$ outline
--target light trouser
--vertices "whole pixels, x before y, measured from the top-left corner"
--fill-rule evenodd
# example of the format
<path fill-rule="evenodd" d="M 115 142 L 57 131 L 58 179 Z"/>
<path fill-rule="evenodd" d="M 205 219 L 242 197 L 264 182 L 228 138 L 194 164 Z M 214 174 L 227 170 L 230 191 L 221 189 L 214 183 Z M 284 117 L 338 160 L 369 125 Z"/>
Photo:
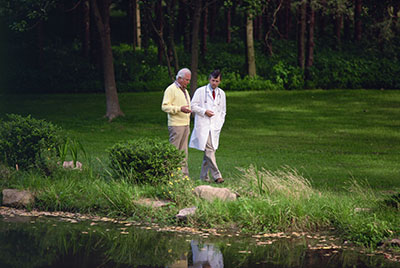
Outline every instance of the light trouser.
<path fill-rule="evenodd" d="M 215 151 L 214 146 L 213 148 L 211 137 L 211 133 L 209 133 L 209 134 L 204 152 L 204 155 L 202 164 L 201 168 L 200 179 L 204 180 L 208 180 L 209 179 L 208 174 L 209 171 L 211 171 L 211 174 L 214 179 L 215 180 L 219 178 L 223 178 L 219 170 L 216 162 Z"/>
<path fill-rule="evenodd" d="M 183 163 L 182 167 L 182 171 L 184 175 L 189 176 L 189 172 L 187 163 L 188 157 L 188 139 L 190 130 L 190 126 L 168 126 L 169 134 L 169 142 L 174 145 L 177 149 L 184 151 L 185 155 L 184 163 Z"/>

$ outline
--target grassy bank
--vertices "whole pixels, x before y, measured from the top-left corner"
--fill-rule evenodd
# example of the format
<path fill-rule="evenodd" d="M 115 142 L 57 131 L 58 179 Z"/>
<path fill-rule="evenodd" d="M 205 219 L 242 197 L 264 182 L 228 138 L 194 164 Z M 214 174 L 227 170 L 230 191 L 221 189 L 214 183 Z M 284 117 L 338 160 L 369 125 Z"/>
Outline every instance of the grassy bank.
<path fill-rule="evenodd" d="M 170 188 L 131 185 L 122 180 L 114 181 L 107 176 L 108 162 L 106 149 L 119 141 L 141 137 L 153 137 L 167 139 L 166 116 L 160 109 L 162 93 L 133 93 L 119 95 L 121 106 L 126 115 L 109 124 L 102 116 L 105 111 L 105 95 L 45 95 L 1 96 L 4 101 L 0 108 L 2 118 L 6 113 L 30 114 L 34 117 L 48 120 L 62 127 L 68 135 L 80 141 L 93 161 L 89 164 L 85 158 L 80 159 L 86 168 L 83 172 L 58 170 L 52 177 L 44 177 L 34 172 L 26 173 L 16 172 L 7 180 L 2 181 L 2 187 L 30 188 L 37 193 L 37 205 L 39 209 L 76 211 L 88 213 L 98 213 L 137 219 L 146 221 L 153 220 L 172 224 L 178 209 L 194 205 L 198 206 L 198 213 L 187 223 L 196 226 L 235 228 L 253 232 L 263 232 L 293 230 L 316 230 L 333 228 L 349 240 L 373 246 L 383 239 L 400 235 L 398 210 L 387 206 L 383 201 L 387 192 L 394 193 L 400 189 L 399 174 L 400 147 L 399 118 L 400 91 L 336 91 L 312 91 L 227 92 L 227 119 L 221 135 L 220 147 L 217 153 L 217 161 L 226 180 L 225 186 L 238 192 L 241 196 L 238 201 L 225 203 L 216 201 L 208 204 L 191 196 L 191 189 L 201 183 L 197 180 L 203 153 L 190 149 L 189 164 L 192 179 L 188 181 L 174 181 Z M 152 209 L 132 204 L 132 198 L 137 199 L 144 197 L 168 198 L 175 201 L 163 210 Z M 275 185 L 289 185 L 285 188 L 272 186 L 273 178 L 277 178 Z"/>

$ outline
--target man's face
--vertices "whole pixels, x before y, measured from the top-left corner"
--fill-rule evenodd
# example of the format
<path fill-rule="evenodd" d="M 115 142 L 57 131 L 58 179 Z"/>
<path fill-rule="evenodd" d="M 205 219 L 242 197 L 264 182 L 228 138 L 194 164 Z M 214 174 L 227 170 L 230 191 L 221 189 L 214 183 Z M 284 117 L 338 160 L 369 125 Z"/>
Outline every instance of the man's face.
<path fill-rule="evenodd" d="M 185 75 L 184 73 L 184 77 L 180 77 L 178 78 L 178 82 L 183 88 L 187 88 L 187 86 L 190 82 L 191 78 L 191 74 L 190 73 L 186 73 Z"/>
<path fill-rule="evenodd" d="M 211 77 L 209 81 L 210 84 L 213 89 L 217 88 L 219 85 L 221 81 L 220 76 L 219 76 L 216 78 Z"/>

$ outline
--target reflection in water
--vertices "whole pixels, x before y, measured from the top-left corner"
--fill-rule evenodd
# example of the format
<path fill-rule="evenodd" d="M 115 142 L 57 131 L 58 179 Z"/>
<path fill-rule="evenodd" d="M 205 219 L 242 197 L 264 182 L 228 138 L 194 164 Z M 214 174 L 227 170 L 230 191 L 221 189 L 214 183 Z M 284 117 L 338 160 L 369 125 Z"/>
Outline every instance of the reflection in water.
<path fill-rule="evenodd" d="M 195 240 L 191 240 L 191 245 L 193 260 L 193 268 L 223 268 L 224 266 L 223 261 L 223 257 L 221 251 L 218 249 L 212 244 L 199 244 L 199 242 Z"/>
<path fill-rule="evenodd" d="M 266 267 L 270 268 L 287 267 L 376 267 L 400 267 L 400 264 L 384 260 L 383 256 L 370 256 L 358 254 L 354 251 L 339 250 L 335 253 L 325 250 L 315 251 L 308 249 L 305 239 L 286 239 L 277 240 L 271 245 L 257 246 L 253 238 L 221 237 L 202 239 L 201 237 L 184 233 L 159 232 L 155 230 L 148 230 L 144 227 L 135 227 L 122 224 L 103 223 L 87 221 L 80 221 L 73 223 L 66 220 L 43 217 L 0 217 L 0 267 L 22 267 L 26 268 L 35 267 L 151 267 L 186 268 L 210 267 L 214 268 L 247 267 Z"/>

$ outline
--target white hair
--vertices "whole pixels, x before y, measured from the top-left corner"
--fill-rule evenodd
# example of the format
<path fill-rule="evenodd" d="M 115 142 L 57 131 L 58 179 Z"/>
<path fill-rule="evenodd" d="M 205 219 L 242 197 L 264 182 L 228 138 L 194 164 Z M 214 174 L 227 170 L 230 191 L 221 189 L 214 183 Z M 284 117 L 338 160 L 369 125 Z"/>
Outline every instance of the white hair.
<path fill-rule="evenodd" d="M 191 71 L 187 68 L 181 68 L 183 69 L 179 70 L 176 76 L 176 79 L 180 78 L 184 78 L 182 77 L 186 76 L 184 75 L 188 73 L 191 74 Z"/>

